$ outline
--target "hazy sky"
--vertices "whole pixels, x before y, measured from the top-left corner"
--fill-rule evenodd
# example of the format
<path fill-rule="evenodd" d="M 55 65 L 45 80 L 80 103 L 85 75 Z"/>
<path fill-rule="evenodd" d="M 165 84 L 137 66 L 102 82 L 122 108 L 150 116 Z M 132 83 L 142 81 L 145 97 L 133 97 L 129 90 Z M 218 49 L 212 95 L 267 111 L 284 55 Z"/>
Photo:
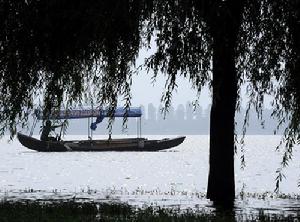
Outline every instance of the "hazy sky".
<path fill-rule="evenodd" d="M 132 90 L 132 106 L 138 106 L 142 105 L 146 106 L 150 103 L 157 107 L 161 104 L 160 100 L 165 88 L 165 84 L 166 78 L 162 74 L 157 76 L 156 80 L 153 84 L 151 78 L 153 74 L 145 71 L 141 71 L 138 75 L 133 75 Z M 189 101 L 191 102 L 197 99 L 197 95 L 196 90 L 191 89 L 191 83 L 187 82 L 189 81 L 178 75 L 177 80 L 178 89 L 173 93 L 172 106 L 176 107 L 180 104 L 184 105 Z M 153 43 L 151 49 L 146 50 L 145 48 L 141 49 L 139 58 L 137 60 L 137 66 L 138 66 L 144 63 L 144 59 L 148 57 L 154 53 L 155 47 L 155 43 Z M 211 99 L 208 88 L 204 88 L 202 93 L 200 99 L 199 105 L 205 108 L 211 103 Z"/>
<path fill-rule="evenodd" d="M 164 91 L 164 86 L 166 78 L 162 76 L 157 76 L 157 82 L 151 83 L 151 74 L 143 72 L 138 75 L 133 77 L 132 94 L 133 95 L 132 102 L 133 106 L 137 106 L 142 105 L 147 106 L 149 102 L 157 107 L 161 104 L 160 101 L 162 94 Z M 193 101 L 198 97 L 195 90 L 191 89 L 191 84 L 187 80 L 182 77 L 179 77 L 177 82 L 178 86 L 177 91 L 174 91 L 173 95 L 172 104 L 175 108 L 180 104 L 184 105 L 189 101 Z M 209 92 L 207 88 L 205 88 L 202 93 L 200 97 L 200 105 L 205 108 L 210 104 L 211 98 Z"/>
<path fill-rule="evenodd" d="M 141 71 L 138 75 L 133 75 L 132 92 L 132 106 L 138 106 L 143 105 L 146 107 L 150 103 L 157 107 L 161 104 L 160 100 L 165 87 L 164 87 L 166 79 L 162 74 L 157 76 L 156 82 L 151 83 L 152 74 L 145 71 Z M 198 98 L 195 90 L 191 89 L 191 83 L 187 82 L 189 81 L 179 76 L 177 78 L 177 83 L 178 87 L 176 92 L 174 90 L 172 104 L 176 108 L 180 104 L 185 105 L 189 101 L 191 102 Z M 210 103 L 211 105 L 211 94 L 207 86 L 202 91 L 199 101 L 199 105 L 205 110 Z M 153 53 L 155 48 L 155 43 L 153 48 L 149 50 L 141 49 L 140 55 L 137 61 L 137 66 L 143 64 L 145 58 L 149 57 Z M 245 107 L 248 100 L 247 97 L 245 88 L 243 85 L 242 90 L 242 106 Z M 267 109 L 271 107 L 270 103 L 272 99 L 270 96 L 266 96 L 264 105 Z"/>

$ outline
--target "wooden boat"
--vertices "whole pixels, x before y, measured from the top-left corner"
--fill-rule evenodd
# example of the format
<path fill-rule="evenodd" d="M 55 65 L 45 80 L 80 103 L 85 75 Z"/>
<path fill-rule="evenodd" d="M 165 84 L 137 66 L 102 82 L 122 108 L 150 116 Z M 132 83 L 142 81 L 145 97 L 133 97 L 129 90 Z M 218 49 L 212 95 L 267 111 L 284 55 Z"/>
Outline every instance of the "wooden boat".
<path fill-rule="evenodd" d="M 62 141 L 64 140 L 55 141 L 51 140 L 47 141 L 43 141 L 23 134 L 19 132 L 17 136 L 21 144 L 29 149 L 44 152 L 54 152 L 77 151 L 149 151 L 156 151 L 168 149 L 176 146 L 180 144 L 184 141 L 185 137 L 167 138 L 159 140 L 150 140 L 141 137 L 141 120 L 142 112 L 140 107 L 131 107 L 128 111 L 121 107 L 116 109 L 113 114 L 114 117 L 132 117 L 139 118 L 139 127 L 137 133 L 137 138 L 108 139 L 106 140 L 93 140 L 91 130 L 96 130 L 98 124 L 106 117 L 110 117 L 108 109 L 84 109 L 62 110 L 58 112 L 54 112 L 46 118 L 43 116 L 41 111 L 36 110 L 36 120 L 55 119 L 55 120 L 62 119 L 72 119 L 85 118 L 92 119 L 96 116 L 96 121 L 91 123 L 90 127 L 88 129 L 88 140 L 82 140 Z"/>
<path fill-rule="evenodd" d="M 18 133 L 17 136 L 21 144 L 29 149 L 38 151 L 43 152 L 55 152 L 78 151 L 133 151 L 137 152 L 148 151 L 156 151 L 168 149 L 177 146 L 183 142 L 186 137 L 166 138 L 159 140 L 150 140 L 143 138 L 130 138 L 122 139 L 100 140 L 89 140 L 55 141 L 42 141 L 38 139 L 25 135 L 21 133 Z"/>

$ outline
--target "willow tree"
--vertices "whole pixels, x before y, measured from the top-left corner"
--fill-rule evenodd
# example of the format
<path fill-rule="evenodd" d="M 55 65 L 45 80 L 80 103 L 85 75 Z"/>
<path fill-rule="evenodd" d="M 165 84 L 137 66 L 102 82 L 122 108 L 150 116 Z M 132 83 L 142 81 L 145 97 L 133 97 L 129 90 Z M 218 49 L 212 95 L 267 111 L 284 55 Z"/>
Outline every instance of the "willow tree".
<path fill-rule="evenodd" d="M 156 50 L 144 63 L 147 68 L 154 71 L 154 76 L 162 74 L 167 75 L 166 90 L 162 98 L 166 109 L 170 106 L 173 90 L 177 88 L 176 79 L 181 74 L 190 81 L 193 88 L 199 93 L 205 84 L 210 85 L 213 93 L 211 115 L 210 146 L 210 167 L 207 197 L 213 201 L 232 202 L 235 196 L 234 175 L 234 117 L 240 103 L 240 93 L 241 85 L 246 84 L 249 97 L 249 108 L 252 104 L 261 114 L 264 95 L 274 95 L 274 115 L 279 121 L 279 125 L 287 121 L 287 127 L 285 133 L 286 149 L 282 165 L 284 166 L 289 158 L 294 144 L 299 140 L 299 96 L 299 55 L 299 1 L 243 0 L 175 0 L 79 1 L 57 0 L 49 1 L 27 0 L 1 0 L 0 5 L 0 79 L 1 106 L 0 119 L 2 133 L 8 129 L 12 135 L 16 133 L 16 125 L 22 123 L 26 124 L 29 115 L 37 104 L 35 97 L 43 98 L 42 104 L 46 114 L 55 106 L 59 107 L 63 103 L 72 104 L 95 98 L 98 105 L 107 104 L 114 108 L 120 95 L 125 99 L 125 107 L 129 107 L 131 95 L 130 90 L 132 73 L 137 71 L 134 65 L 141 47 L 150 47 L 154 39 Z"/>
<path fill-rule="evenodd" d="M 182 75 L 190 80 L 193 87 L 200 93 L 203 86 L 209 84 L 212 90 L 212 102 L 210 124 L 210 168 L 208 182 L 207 197 L 214 201 L 224 203 L 232 203 L 235 197 L 234 166 L 234 148 L 235 144 L 234 131 L 235 124 L 234 116 L 240 105 L 240 91 L 242 85 L 247 85 L 248 100 L 248 110 L 254 106 L 260 119 L 263 109 L 264 95 L 270 95 L 274 97 L 273 106 L 273 117 L 278 119 L 278 127 L 284 123 L 287 124 L 284 137 L 286 144 L 281 168 L 285 166 L 291 157 L 292 149 L 295 143 L 299 143 L 300 122 L 299 115 L 299 98 L 300 94 L 299 73 L 299 1 L 253 1 L 241 0 L 181 1 L 157 1 L 154 10 L 156 16 L 149 21 L 152 30 L 156 30 L 156 38 L 157 52 L 147 60 L 147 66 L 153 69 L 155 74 L 164 73 L 168 76 L 166 92 L 162 98 L 167 108 L 173 95 L 169 93 L 176 88 L 176 79 L 178 75 Z M 277 187 L 282 176 L 281 170 L 278 169 Z M 244 132 L 248 123 L 248 111 L 245 115 Z"/>

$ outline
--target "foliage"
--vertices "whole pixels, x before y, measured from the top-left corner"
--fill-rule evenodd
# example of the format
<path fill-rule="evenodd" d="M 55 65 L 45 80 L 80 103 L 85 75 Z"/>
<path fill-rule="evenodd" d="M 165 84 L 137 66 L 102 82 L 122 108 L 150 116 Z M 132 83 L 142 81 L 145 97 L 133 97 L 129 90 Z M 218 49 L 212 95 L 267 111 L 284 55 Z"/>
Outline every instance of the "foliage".
<path fill-rule="evenodd" d="M 42 103 L 46 115 L 54 106 L 59 108 L 64 100 L 69 104 L 80 102 L 85 98 L 90 98 L 92 94 L 96 95 L 100 104 L 105 103 L 116 105 L 117 96 L 121 94 L 125 96 L 129 104 L 131 75 L 130 69 L 134 63 L 140 47 L 141 18 L 143 12 L 142 1 L 76 1 L 42 1 L 32 0 L 26 1 L 2 0 L 0 4 L 1 15 L 0 22 L 0 83 L 1 99 L 0 103 L 1 111 L 0 121 L 2 135 L 8 127 L 11 134 L 15 134 L 16 124 L 25 123 L 29 115 L 38 102 L 35 98 L 44 98 Z"/>
<path fill-rule="evenodd" d="M 155 38 L 157 49 L 155 53 L 147 59 L 146 64 L 157 75 L 161 72 L 167 75 L 166 92 L 163 98 L 167 108 L 170 103 L 172 92 L 176 87 L 176 76 L 182 75 L 188 78 L 196 89 L 200 92 L 203 85 L 210 82 L 212 50 L 211 45 L 213 40 L 211 36 L 213 21 L 221 7 L 229 7 L 227 1 L 205 1 L 201 3 L 191 1 L 126 1 L 118 2 L 110 1 L 92 2 L 52 1 L 48 2 L 32 0 L 26 1 L 1 1 L 1 31 L 0 35 L 1 51 L 1 94 L 4 98 L 1 102 L 2 111 L 1 118 L 2 125 L 9 124 L 13 134 L 14 122 L 25 117 L 35 104 L 34 97 L 41 95 L 44 99 L 44 108 L 61 105 L 63 99 L 77 103 L 90 94 L 95 93 L 100 103 L 107 103 L 114 106 L 119 95 L 124 95 L 130 104 L 130 91 L 132 68 L 142 43 L 150 47 L 151 38 Z M 299 77 L 297 73 L 299 64 L 299 45 L 298 41 L 299 29 L 298 17 L 299 12 L 295 10 L 299 5 L 298 1 L 245 1 L 243 17 L 236 53 L 236 65 L 241 84 L 247 82 L 250 101 L 257 109 L 261 110 L 264 94 L 273 94 L 276 98 L 274 105 L 277 111 L 273 115 L 284 116 L 278 110 L 282 108 L 295 120 L 291 122 L 291 127 L 297 130 L 299 117 L 297 109 Z"/>

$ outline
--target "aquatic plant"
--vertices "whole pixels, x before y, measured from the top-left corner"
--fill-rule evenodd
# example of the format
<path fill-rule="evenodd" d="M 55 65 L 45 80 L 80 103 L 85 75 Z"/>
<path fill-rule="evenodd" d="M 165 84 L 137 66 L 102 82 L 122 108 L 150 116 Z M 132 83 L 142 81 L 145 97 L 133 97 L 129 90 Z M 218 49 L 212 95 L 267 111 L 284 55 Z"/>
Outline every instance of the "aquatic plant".
<path fill-rule="evenodd" d="M 68 200 L 70 201 L 42 202 L 35 201 L 13 202 L 4 201 L 0 203 L 0 220 L 4 222 L 8 221 L 13 222 L 41 221 L 48 222 L 52 221 L 77 222 L 113 222 L 117 221 L 128 222 L 177 222 L 222 221 L 295 221 L 300 219 L 300 215 L 269 214 L 260 209 L 258 212 L 251 212 L 247 214 L 236 211 L 227 211 L 216 209 L 213 211 L 208 211 L 201 209 L 197 211 L 188 209 L 181 211 L 175 208 L 171 209 L 160 208 L 160 207 L 135 208 L 126 204 L 116 203 L 95 203 L 91 202 L 85 203 L 78 203 Z"/>

